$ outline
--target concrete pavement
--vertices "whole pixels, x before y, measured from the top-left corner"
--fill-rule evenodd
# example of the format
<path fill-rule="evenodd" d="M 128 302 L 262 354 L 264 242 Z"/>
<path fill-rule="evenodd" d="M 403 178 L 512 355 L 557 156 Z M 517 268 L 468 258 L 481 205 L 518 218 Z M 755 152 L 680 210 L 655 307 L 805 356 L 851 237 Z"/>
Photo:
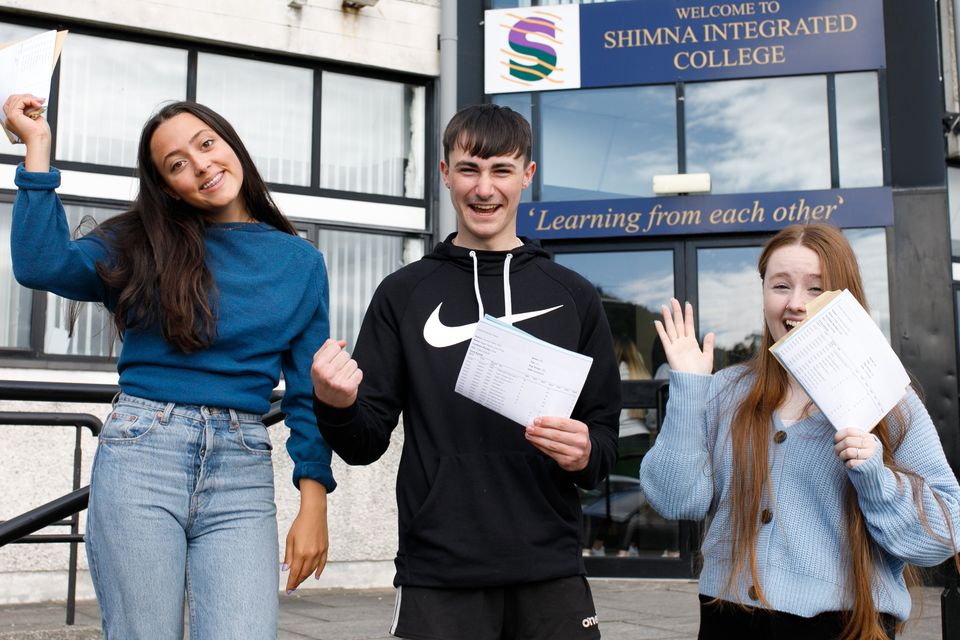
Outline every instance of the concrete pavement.
<path fill-rule="evenodd" d="M 591 582 L 604 640 L 686 640 L 696 638 L 698 623 L 697 585 L 695 581 L 613 580 L 592 578 Z M 392 638 L 387 632 L 393 615 L 394 593 L 391 589 L 344 590 L 305 589 L 290 596 L 280 596 L 280 640 L 378 640 Z M 99 628 L 98 610 L 95 601 L 78 603 L 75 626 L 64 626 L 65 608 L 63 603 L 50 603 L 0 606 L 0 640 L 90 640 L 102 638 Z M 912 620 L 898 640 L 941 640 L 939 588 L 927 587 L 917 590 Z"/>

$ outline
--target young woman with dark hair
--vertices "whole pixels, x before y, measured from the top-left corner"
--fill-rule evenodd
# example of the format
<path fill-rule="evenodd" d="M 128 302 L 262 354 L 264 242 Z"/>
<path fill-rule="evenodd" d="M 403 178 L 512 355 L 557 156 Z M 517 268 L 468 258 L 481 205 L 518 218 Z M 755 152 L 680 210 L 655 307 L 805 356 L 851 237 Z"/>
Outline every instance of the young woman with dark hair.
<path fill-rule="evenodd" d="M 278 210 L 246 149 L 229 123 L 206 106 L 181 101 L 165 106 L 144 125 L 138 151 L 139 194 L 130 209 L 73 242 L 58 195 L 60 173 L 50 166 L 50 128 L 44 119 L 28 116 L 43 105 L 34 96 L 14 95 L 5 104 L 6 125 L 26 143 L 25 162 L 17 169 L 11 252 L 15 275 L 21 284 L 76 300 L 102 302 L 112 313 L 124 345 L 117 364 L 121 391 L 102 430 L 92 472 L 85 547 L 107 638 L 163 640 L 183 637 L 184 598 L 188 601 L 190 636 L 196 639 L 275 638 L 277 633 L 278 547 L 270 437 L 261 420 L 282 370 L 286 389 L 282 407 L 291 431 L 286 447 L 294 463 L 293 480 L 301 492 L 300 510 L 287 536 L 282 568 L 289 571 L 287 592 L 324 568 L 328 546 L 326 494 L 336 487 L 330 469 L 331 452 L 319 434 L 313 413 L 310 368 L 314 350 L 328 338 L 328 290 L 324 260 Z"/>
<path fill-rule="evenodd" d="M 660 436 L 641 464 L 640 480 L 648 501 L 666 518 L 698 520 L 714 514 L 702 546 L 704 564 L 700 579 L 701 619 L 699 639 L 742 638 L 881 640 L 894 637 L 897 627 L 909 617 L 911 602 L 908 587 L 914 580 L 910 565 L 933 566 L 956 554 L 956 535 L 960 522 L 960 487 L 945 458 L 938 434 L 917 394 L 910 388 L 897 406 L 869 432 L 829 423 L 767 349 L 806 316 L 806 305 L 823 291 L 847 288 L 864 307 L 866 302 L 856 257 L 840 231 L 830 225 L 816 224 L 785 227 L 766 244 L 759 261 L 765 323 L 762 344 L 751 362 L 712 374 L 714 334 L 705 335 L 702 350 L 695 333 L 692 306 L 673 300 L 656 326 L 671 368 L 670 398 Z"/>

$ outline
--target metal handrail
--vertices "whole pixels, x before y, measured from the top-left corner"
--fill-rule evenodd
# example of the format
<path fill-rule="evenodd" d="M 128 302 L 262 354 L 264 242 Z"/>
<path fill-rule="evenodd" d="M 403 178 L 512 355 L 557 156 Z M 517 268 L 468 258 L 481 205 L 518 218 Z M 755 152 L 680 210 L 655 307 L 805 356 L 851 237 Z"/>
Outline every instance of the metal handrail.
<path fill-rule="evenodd" d="M 78 543 L 84 540 L 79 531 L 79 511 L 87 507 L 89 488 L 80 489 L 80 469 L 82 457 L 82 428 L 88 428 L 93 436 L 99 435 L 102 429 L 102 423 L 98 417 L 89 414 L 18 411 L 1 411 L 0 416 L 0 425 L 11 426 L 69 426 L 75 428 L 75 439 L 73 461 L 72 493 L 30 511 L 0 524 L 0 548 L 9 542 L 34 543 L 67 542 L 69 547 L 66 624 L 73 625 L 75 613 Z M 66 535 L 51 535 L 31 536 L 35 531 L 54 524 L 70 525 L 70 533 Z M 60 522 L 66 517 L 70 517 L 67 522 Z"/>
<path fill-rule="evenodd" d="M 0 547 L 10 544 L 19 542 L 31 534 L 50 525 L 57 524 L 62 520 L 81 511 L 87 507 L 89 496 L 89 486 L 85 486 L 77 490 L 1 523 L 0 524 Z"/>

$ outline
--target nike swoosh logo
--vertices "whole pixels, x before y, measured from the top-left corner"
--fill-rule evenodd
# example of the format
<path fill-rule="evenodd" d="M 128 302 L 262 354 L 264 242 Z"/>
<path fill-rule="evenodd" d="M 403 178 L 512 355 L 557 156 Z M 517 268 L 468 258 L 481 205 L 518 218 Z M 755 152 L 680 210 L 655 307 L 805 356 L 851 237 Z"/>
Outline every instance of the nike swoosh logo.
<path fill-rule="evenodd" d="M 441 302 L 432 313 L 424 325 L 423 336 L 426 342 L 436 348 L 445 348 L 472 339 L 477 327 L 477 322 L 459 326 L 448 326 L 443 324 L 439 317 L 441 308 L 443 303 Z M 558 305 L 550 308 L 535 311 L 506 315 L 497 319 L 509 324 L 513 324 L 551 312 L 564 306 Z"/>

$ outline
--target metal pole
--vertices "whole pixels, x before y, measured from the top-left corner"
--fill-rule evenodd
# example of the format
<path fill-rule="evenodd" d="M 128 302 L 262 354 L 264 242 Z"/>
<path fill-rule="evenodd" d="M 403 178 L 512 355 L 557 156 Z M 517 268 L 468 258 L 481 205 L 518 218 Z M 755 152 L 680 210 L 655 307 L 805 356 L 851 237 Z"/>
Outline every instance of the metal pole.
<path fill-rule="evenodd" d="M 73 625 L 75 618 L 76 592 L 78 542 L 70 542 L 69 557 L 67 602 L 66 611 L 66 625 Z M 74 466 L 73 473 L 73 492 L 80 488 L 80 480 L 82 452 L 82 427 L 76 426 L 75 433 Z M 74 512 L 71 517 L 71 534 L 75 535 L 79 533 L 79 512 Z"/>
<path fill-rule="evenodd" d="M 458 39 L 457 10 L 458 0 L 441 0 L 440 65 L 439 118 L 441 132 L 457 110 L 457 87 L 458 83 L 457 72 Z M 437 240 L 442 240 L 457 229 L 456 214 L 451 200 L 442 182 L 437 180 L 441 192 L 438 199 L 439 205 Z M 442 158 L 442 139 L 438 136 L 441 147 L 438 157 Z"/>

